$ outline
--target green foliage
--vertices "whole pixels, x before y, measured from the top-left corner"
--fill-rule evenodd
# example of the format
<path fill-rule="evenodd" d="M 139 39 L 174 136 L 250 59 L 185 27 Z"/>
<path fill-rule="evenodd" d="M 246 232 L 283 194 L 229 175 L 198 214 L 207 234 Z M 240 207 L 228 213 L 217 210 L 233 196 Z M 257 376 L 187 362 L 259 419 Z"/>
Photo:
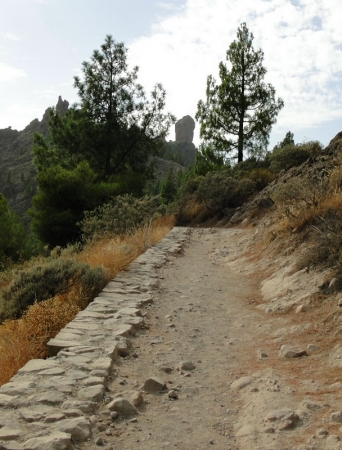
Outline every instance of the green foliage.
<path fill-rule="evenodd" d="M 283 148 L 290 145 L 295 145 L 294 136 L 295 135 L 291 132 L 289 130 L 286 134 L 284 139 L 275 146 L 275 148 Z"/>
<path fill-rule="evenodd" d="M 210 145 L 201 145 L 199 149 L 196 153 L 196 162 L 195 166 L 193 170 L 195 174 L 200 175 L 205 175 L 209 172 L 213 172 L 215 171 L 227 169 L 230 165 L 225 164 L 224 157 L 218 152 Z"/>
<path fill-rule="evenodd" d="M 168 172 L 167 176 L 162 180 L 161 179 L 160 188 L 160 193 L 163 203 L 169 204 L 170 203 L 175 199 L 177 192 L 178 187 L 177 185 L 177 181 L 172 169 L 171 168 Z"/>
<path fill-rule="evenodd" d="M 77 283 L 82 293 L 83 299 L 88 301 L 92 298 L 93 294 L 99 292 L 104 286 L 107 281 L 107 274 L 104 268 L 98 267 L 92 268 L 87 264 L 78 262 L 73 259 L 67 259 L 60 257 L 52 257 L 47 260 L 33 265 L 26 269 L 21 270 L 16 273 L 12 283 L 8 288 L 3 291 L 2 300 L 0 310 L 0 320 L 19 318 L 28 307 L 36 302 L 40 302 L 51 298 L 57 294 L 61 294 L 69 290 L 72 285 Z"/>
<path fill-rule="evenodd" d="M 110 183 L 98 182 L 96 175 L 86 162 L 80 162 L 75 169 L 70 170 L 64 169 L 59 166 L 53 166 L 37 173 L 37 180 L 39 187 L 37 194 L 32 198 L 32 207 L 29 213 L 32 219 L 32 225 L 33 229 L 41 240 L 45 243 L 53 247 L 57 245 L 64 246 L 78 239 L 80 231 L 77 225 L 84 217 L 84 211 L 91 210 L 108 199 L 117 192 L 119 186 L 115 183 Z"/>
<path fill-rule="evenodd" d="M 283 170 L 287 170 L 292 167 L 301 165 L 304 162 L 311 156 L 310 152 L 306 149 L 299 146 L 293 145 L 288 145 L 288 146 L 275 149 L 270 157 L 271 161 L 271 170 L 277 173 Z"/>
<path fill-rule="evenodd" d="M 114 198 L 109 202 L 91 211 L 86 212 L 83 220 L 79 225 L 84 239 L 100 238 L 104 235 L 113 235 L 128 234 L 135 231 L 138 226 L 149 222 L 156 213 L 160 214 L 164 212 L 164 208 L 160 206 L 160 196 L 150 197 L 146 196 L 141 198 L 135 198 L 131 195 L 122 195 Z"/>
<path fill-rule="evenodd" d="M 26 232 L 25 228 L 18 216 L 10 211 L 8 207 L 6 198 L 0 193 L 0 270 L 3 270 L 7 261 L 18 261 L 22 256 L 25 248 Z"/>
<path fill-rule="evenodd" d="M 55 108 L 51 109 L 50 132 L 50 144 L 40 136 L 35 135 L 35 163 L 38 170 L 58 164 L 67 169 L 76 167 L 82 160 L 86 160 L 99 177 L 106 180 L 111 176 L 124 173 L 129 169 L 137 173 L 143 173 L 146 169 L 149 156 L 157 151 L 164 136 L 175 119 L 171 114 L 163 114 L 166 92 L 160 84 L 155 85 L 149 100 L 142 86 L 137 81 L 139 69 L 135 66 L 131 72 L 128 68 L 127 59 L 127 50 L 123 43 L 116 43 L 111 36 L 107 36 L 100 50 L 95 50 L 90 60 L 82 63 L 82 78 L 76 77 L 74 85 L 77 89 L 81 104 L 72 106 L 61 118 Z"/>
<path fill-rule="evenodd" d="M 276 177 L 275 174 L 266 168 L 254 168 L 245 174 L 245 177 L 251 180 L 255 183 L 257 191 L 260 191 L 273 181 L 274 181 Z"/>
<path fill-rule="evenodd" d="M 273 86 L 263 82 L 267 70 L 262 66 L 264 55 L 261 49 L 256 51 L 253 47 L 253 34 L 249 32 L 246 24 L 242 23 L 237 32 L 237 40 L 232 42 L 227 52 L 226 58 L 229 63 L 230 70 L 222 61 L 219 66 L 219 75 L 222 82 L 218 85 L 212 75 L 207 78 L 206 101 L 199 100 L 196 118 L 200 123 L 200 135 L 204 142 L 211 146 L 225 158 L 233 151 L 237 151 L 237 161 L 242 162 L 245 153 L 259 156 L 265 153 L 272 125 L 276 122 L 277 115 L 284 105 L 283 99 L 275 99 L 275 90 Z"/>
<path fill-rule="evenodd" d="M 196 203 L 205 205 L 206 212 L 202 212 L 202 220 L 211 217 L 223 218 L 230 213 L 230 211 L 240 206 L 247 201 L 256 191 L 257 185 L 253 180 L 246 178 L 234 176 L 230 170 L 215 172 L 209 172 L 204 176 L 200 176 L 188 180 L 180 187 L 178 195 L 178 200 L 175 206 L 175 212 L 179 223 L 184 223 L 184 215 L 186 216 L 187 205 Z"/>

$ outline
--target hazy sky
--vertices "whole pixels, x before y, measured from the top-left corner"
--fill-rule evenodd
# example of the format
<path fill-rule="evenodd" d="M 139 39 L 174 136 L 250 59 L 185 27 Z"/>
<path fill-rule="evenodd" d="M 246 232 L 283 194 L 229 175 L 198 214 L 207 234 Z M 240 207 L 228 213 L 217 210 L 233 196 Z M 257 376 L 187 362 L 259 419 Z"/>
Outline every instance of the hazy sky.
<path fill-rule="evenodd" d="M 115 40 L 124 42 L 128 48 L 130 64 L 140 66 L 139 82 L 149 91 L 156 82 L 161 82 L 167 91 L 167 109 L 179 118 L 189 114 L 194 117 L 198 100 L 205 99 L 206 78 L 210 73 L 217 77 L 219 62 L 224 60 L 229 44 L 235 39 L 238 26 L 244 21 L 255 36 L 255 48 L 261 47 L 265 54 L 264 64 L 268 71 L 266 79 L 274 85 L 278 96 L 283 98 L 285 105 L 272 132 L 271 146 L 280 141 L 289 129 L 294 133 L 296 142 L 317 139 L 326 144 L 342 129 L 342 0 L 59 0 L 0 0 L 0 128 L 12 127 L 20 130 L 36 117 L 40 119 L 48 106 L 55 105 L 60 94 L 71 103 L 78 100 L 76 91 L 73 87 L 73 76 L 80 73 L 81 63 L 90 57 L 93 51 L 100 48 L 106 34 L 111 34 Z M 175 139 L 172 131 L 169 139 Z M 199 143 L 196 133 L 195 144 Z"/>

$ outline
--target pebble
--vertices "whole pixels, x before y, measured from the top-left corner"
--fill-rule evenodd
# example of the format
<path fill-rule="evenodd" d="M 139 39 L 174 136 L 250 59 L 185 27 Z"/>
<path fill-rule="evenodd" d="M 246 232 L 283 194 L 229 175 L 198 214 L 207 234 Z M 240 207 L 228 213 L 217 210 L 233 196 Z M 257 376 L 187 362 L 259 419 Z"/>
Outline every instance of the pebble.
<path fill-rule="evenodd" d="M 233 382 L 230 387 L 231 390 L 239 390 L 252 383 L 253 382 L 253 378 L 248 376 L 247 377 L 243 377 Z"/>
<path fill-rule="evenodd" d="M 191 371 L 195 369 L 195 366 L 193 362 L 189 361 L 183 361 L 179 363 L 179 370 Z"/>
<path fill-rule="evenodd" d="M 342 412 L 340 411 L 336 411 L 332 413 L 331 414 L 331 419 L 333 422 L 342 423 Z"/>
<path fill-rule="evenodd" d="M 170 398 L 177 399 L 178 397 L 178 392 L 175 390 L 170 390 L 168 393 L 168 397 Z"/>
<path fill-rule="evenodd" d="M 280 351 L 282 356 L 283 356 L 286 358 L 295 358 L 300 357 L 307 356 L 307 352 L 305 350 L 299 349 L 294 349 L 287 345 L 282 345 Z"/>

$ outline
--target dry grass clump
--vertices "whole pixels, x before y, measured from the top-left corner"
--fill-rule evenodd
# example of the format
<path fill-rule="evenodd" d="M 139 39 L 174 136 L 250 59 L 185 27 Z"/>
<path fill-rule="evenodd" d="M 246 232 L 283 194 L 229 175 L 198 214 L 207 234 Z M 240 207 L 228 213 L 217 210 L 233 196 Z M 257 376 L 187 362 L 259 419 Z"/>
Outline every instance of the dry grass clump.
<path fill-rule="evenodd" d="M 298 269 L 304 268 L 331 267 L 335 269 L 338 277 L 342 272 L 342 219 L 342 170 L 341 161 L 337 160 L 336 167 L 319 179 L 307 179 L 293 178 L 276 190 L 272 197 L 276 203 L 281 216 L 273 230 L 276 235 L 285 235 L 295 232 L 299 240 L 306 241 L 307 245 L 298 262 Z"/>
<path fill-rule="evenodd" d="M 70 285 L 61 292 L 46 300 L 34 303 L 25 311 L 21 318 L 14 320 L 6 320 L 0 327 L 0 385 L 6 383 L 25 363 L 34 358 L 43 358 L 47 356 L 46 347 L 47 342 L 52 338 L 74 318 L 80 310 L 87 306 L 89 299 L 85 294 L 82 283 L 74 279 Z M 68 260 L 72 257 L 76 264 L 85 264 L 94 269 L 101 268 L 107 274 L 105 282 L 107 282 L 150 246 L 162 239 L 170 230 L 174 224 L 174 217 L 160 217 L 136 230 L 136 232 L 128 235 L 123 235 L 112 238 L 105 238 L 88 243 L 82 251 L 67 249 L 64 256 L 68 255 Z M 91 277 L 96 271 L 88 271 Z M 93 294 L 98 294 L 94 289 Z M 87 280 L 91 284 L 91 279 Z"/>

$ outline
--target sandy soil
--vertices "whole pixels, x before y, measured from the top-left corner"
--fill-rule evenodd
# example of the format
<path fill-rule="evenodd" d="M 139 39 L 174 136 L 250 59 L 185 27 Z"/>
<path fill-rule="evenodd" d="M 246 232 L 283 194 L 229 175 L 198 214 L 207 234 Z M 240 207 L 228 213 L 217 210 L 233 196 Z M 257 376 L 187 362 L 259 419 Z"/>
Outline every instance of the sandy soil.
<path fill-rule="evenodd" d="M 291 281 L 281 272 L 277 279 L 274 261 L 258 261 L 250 246 L 255 237 L 253 228 L 235 229 L 193 229 L 181 255 L 172 258 L 159 272 L 159 288 L 154 291 L 154 303 L 144 309 L 147 328 L 140 331 L 132 340 L 131 354 L 117 362 L 109 387 L 108 397 L 112 398 L 125 391 L 138 391 L 149 377 L 158 377 L 168 386 L 164 393 L 143 393 L 144 402 L 138 407 L 139 414 L 135 420 L 119 418 L 114 421 L 109 417 L 105 404 L 92 420 L 98 433 L 94 437 L 103 437 L 102 448 L 155 450 L 167 449 L 198 450 L 213 448 L 218 450 L 297 449 L 342 449 L 340 428 L 342 420 L 336 413 L 341 409 L 342 377 L 339 372 L 339 337 L 327 343 L 325 336 L 327 332 L 313 311 L 301 314 L 282 312 L 270 314 L 261 306 L 272 298 L 272 290 L 278 290 L 282 280 L 287 283 L 287 295 L 292 283 L 297 283 L 298 298 L 303 299 L 302 291 L 309 288 L 308 282 L 304 277 L 302 284 L 290 273 Z M 280 346 L 285 345 L 307 350 L 307 356 L 296 358 L 286 358 L 280 354 Z M 189 371 L 178 369 L 182 361 L 192 362 L 196 367 Z M 92 442 L 81 444 L 80 449 L 101 448 Z M 175 390 L 179 398 L 169 398 L 167 390 Z M 264 280 L 268 277 L 273 281 L 266 290 Z M 306 349 L 309 344 L 316 344 L 316 348 Z"/>

